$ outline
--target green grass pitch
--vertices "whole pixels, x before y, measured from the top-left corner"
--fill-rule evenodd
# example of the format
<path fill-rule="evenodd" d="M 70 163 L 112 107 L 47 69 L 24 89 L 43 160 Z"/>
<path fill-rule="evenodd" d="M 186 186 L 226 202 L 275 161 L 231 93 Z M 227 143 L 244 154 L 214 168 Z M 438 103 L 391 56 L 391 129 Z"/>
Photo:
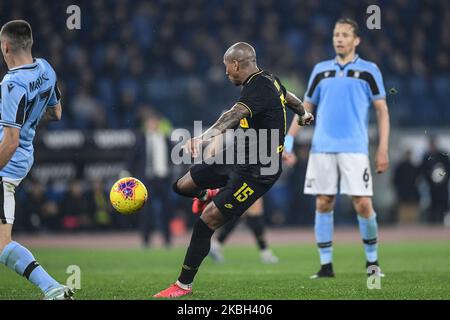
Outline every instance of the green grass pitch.
<path fill-rule="evenodd" d="M 380 248 L 380 262 L 386 277 L 381 280 L 381 289 L 368 290 L 364 270 L 365 261 L 362 245 L 358 244 L 351 245 L 337 244 L 334 248 L 334 264 L 337 278 L 310 280 L 309 276 L 318 270 L 318 255 L 314 245 L 295 245 L 273 246 L 273 250 L 280 258 L 280 263 L 276 265 L 264 265 L 260 263 L 258 252 L 254 246 L 230 246 L 224 248 L 226 262 L 220 266 L 206 258 L 197 276 L 194 287 L 194 294 L 182 299 L 296 299 L 450 299 L 450 242 L 422 242 L 404 243 L 383 243 Z M 81 289 L 76 292 L 76 299 L 150 299 L 153 294 L 163 289 L 176 280 L 185 254 L 185 248 L 174 248 L 169 250 L 160 249 L 140 250 L 108 250 L 40 249 L 32 250 L 38 261 L 59 281 L 64 283 L 69 276 L 66 272 L 68 265 L 78 265 L 81 269 Z M 41 292 L 24 279 L 2 265 L 0 269 L 0 299 L 42 299 Z"/>

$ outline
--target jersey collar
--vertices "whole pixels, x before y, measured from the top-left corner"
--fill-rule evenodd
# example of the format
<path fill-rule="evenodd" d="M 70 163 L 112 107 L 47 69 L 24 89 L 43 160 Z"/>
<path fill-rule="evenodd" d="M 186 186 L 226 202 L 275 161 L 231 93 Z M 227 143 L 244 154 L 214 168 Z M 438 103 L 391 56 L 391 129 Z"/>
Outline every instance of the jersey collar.
<path fill-rule="evenodd" d="M 245 81 L 244 81 L 242 85 L 244 86 L 248 84 L 255 76 L 263 72 L 263 70 L 259 69 L 258 70 L 258 71 L 253 73 L 249 75 Z"/>
<path fill-rule="evenodd" d="M 335 57 L 334 62 L 335 65 L 340 66 L 338 67 L 342 70 L 347 66 L 354 63 L 359 59 L 359 55 L 357 54 L 355 54 L 355 56 L 353 60 L 349 62 L 344 65 L 339 64 L 339 61 L 338 63 L 337 57 Z"/>
<path fill-rule="evenodd" d="M 8 72 L 13 72 L 18 70 L 22 70 L 25 69 L 25 70 L 29 69 L 33 69 L 37 66 L 37 62 L 35 58 L 33 58 L 33 62 L 31 64 L 27 64 L 23 65 L 10 69 L 9 70 Z"/>

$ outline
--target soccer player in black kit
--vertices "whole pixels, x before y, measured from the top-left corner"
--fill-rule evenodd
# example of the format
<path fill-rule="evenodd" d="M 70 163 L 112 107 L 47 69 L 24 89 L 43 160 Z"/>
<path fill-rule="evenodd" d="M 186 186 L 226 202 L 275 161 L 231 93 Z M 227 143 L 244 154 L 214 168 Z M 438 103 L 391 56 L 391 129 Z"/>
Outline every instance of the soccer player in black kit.
<path fill-rule="evenodd" d="M 259 129 L 276 130 L 279 137 L 274 150 L 269 150 L 267 154 L 277 154 L 270 160 L 277 161 L 276 172 L 268 172 L 263 170 L 266 164 L 262 164 L 258 156 L 256 163 L 249 160 L 256 155 L 250 154 L 249 142 L 245 140 L 245 164 L 211 164 L 203 163 L 193 165 L 185 175 L 175 182 L 173 187 L 175 192 L 183 196 L 196 197 L 207 203 L 199 219 L 195 222 L 190 242 L 178 281 L 168 288 L 154 295 L 157 298 L 177 298 L 192 293 L 192 283 L 200 265 L 209 252 L 211 239 L 214 231 L 235 216 L 240 216 L 259 198 L 271 188 L 281 174 L 281 157 L 284 146 L 284 137 L 286 133 L 286 106 L 299 115 L 299 125 L 309 125 L 313 119 L 312 115 L 304 110 L 302 101 L 284 88 L 279 79 L 268 72 L 257 68 L 255 49 L 247 43 L 240 42 L 231 46 L 224 55 L 224 64 L 226 68 L 226 74 L 231 82 L 237 86 L 242 86 L 241 97 L 230 110 L 222 114 L 215 124 L 200 136 L 190 139 L 183 147 L 197 157 L 201 145 L 219 135 L 225 133 L 227 129 L 254 130 L 259 133 Z M 215 188 L 220 188 L 218 193 L 212 198 L 211 190 Z M 273 149 L 270 137 L 268 133 L 268 146 Z"/>

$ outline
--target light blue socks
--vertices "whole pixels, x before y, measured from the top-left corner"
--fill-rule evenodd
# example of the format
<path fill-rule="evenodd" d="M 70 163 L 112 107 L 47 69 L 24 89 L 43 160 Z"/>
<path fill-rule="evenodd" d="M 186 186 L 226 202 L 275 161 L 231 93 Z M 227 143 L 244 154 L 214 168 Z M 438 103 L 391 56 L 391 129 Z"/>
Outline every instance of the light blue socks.
<path fill-rule="evenodd" d="M 61 286 L 58 282 L 51 277 L 36 261 L 34 257 L 30 251 L 16 242 L 12 241 L 4 248 L 0 256 L 0 262 L 13 270 L 20 275 L 21 275 L 41 289 L 45 293 L 51 289 Z"/>
<path fill-rule="evenodd" d="M 316 240 L 319 250 L 320 259 L 321 265 L 331 263 L 332 261 L 332 255 L 333 247 L 332 249 L 333 229 L 333 211 L 322 213 L 316 212 L 315 217 L 315 232 Z"/>
<path fill-rule="evenodd" d="M 363 241 L 365 250 L 366 257 L 368 262 L 374 262 L 378 260 L 377 253 L 377 238 L 378 228 L 376 218 L 376 214 L 374 211 L 373 214 L 367 219 L 357 215 L 361 237 Z"/>

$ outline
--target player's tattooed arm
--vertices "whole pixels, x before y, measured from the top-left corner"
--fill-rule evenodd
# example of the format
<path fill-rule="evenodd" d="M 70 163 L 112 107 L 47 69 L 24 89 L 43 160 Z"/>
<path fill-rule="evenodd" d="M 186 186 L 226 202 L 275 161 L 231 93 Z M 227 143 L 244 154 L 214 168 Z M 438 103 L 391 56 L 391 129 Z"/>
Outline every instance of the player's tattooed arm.
<path fill-rule="evenodd" d="M 214 125 L 209 128 L 202 136 L 204 140 L 208 140 L 212 138 L 225 132 L 227 129 L 234 128 L 238 125 L 241 119 L 245 118 L 250 116 L 250 110 L 242 104 L 236 103 L 231 109 L 221 115 Z"/>
<path fill-rule="evenodd" d="M 298 124 L 301 126 L 309 125 L 314 120 L 314 116 L 312 114 L 305 110 L 303 103 L 296 95 L 288 91 L 286 93 L 286 101 L 287 105 L 292 111 L 298 115 Z"/>
<path fill-rule="evenodd" d="M 236 103 L 231 109 L 221 115 L 219 119 L 207 130 L 200 136 L 192 138 L 188 141 L 184 147 L 186 150 L 190 151 L 193 156 L 196 157 L 199 151 L 200 146 L 203 142 L 208 141 L 219 135 L 223 134 L 227 129 L 235 128 L 239 123 L 241 119 L 245 118 L 250 116 L 250 110 L 242 104 Z"/>
<path fill-rule="evenodd" d="M 288 91 L 286 93 L 286 99 L 287 105 L 292 111 L 300 116 L 304 115 L 306 111 L 305 110 L 303 104 L 303 102 L 294 94 Z"/>
<path fill-rule="evenodd" d="M 43 120 L 46 121 L 58 121 L 61 119 L 62 113 L 62 108 L 60 103 L 59 103 L 55 106 L 51 107 L 47 107 L 45 112 L 43 116 Z"/>

